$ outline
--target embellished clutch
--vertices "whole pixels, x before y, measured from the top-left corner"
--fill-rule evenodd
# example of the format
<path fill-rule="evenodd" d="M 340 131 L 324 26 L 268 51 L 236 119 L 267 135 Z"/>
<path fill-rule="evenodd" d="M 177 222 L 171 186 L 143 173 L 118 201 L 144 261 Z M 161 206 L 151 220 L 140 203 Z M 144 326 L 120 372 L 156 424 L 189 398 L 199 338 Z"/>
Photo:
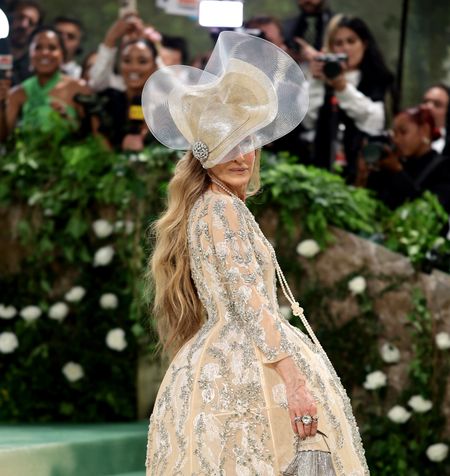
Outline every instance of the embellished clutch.
<path fill-rule="evenodd" d="M 331 454 L 323 451 L 310 451 L 307 450 L 303 451 L 298 451 L 290 464 L 281 474 L 284 476 L 336 476 L 331 459 Z"/>

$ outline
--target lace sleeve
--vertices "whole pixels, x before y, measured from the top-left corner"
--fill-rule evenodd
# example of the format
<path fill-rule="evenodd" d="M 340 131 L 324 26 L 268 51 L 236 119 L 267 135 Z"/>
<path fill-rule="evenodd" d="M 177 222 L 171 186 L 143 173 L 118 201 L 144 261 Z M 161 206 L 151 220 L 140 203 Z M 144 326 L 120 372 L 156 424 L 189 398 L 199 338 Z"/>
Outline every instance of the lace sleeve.
<path fill-rule="evenodd" d="M 224 300 L 225 318 L 233 321 L 242 328 L 262 353 L 263 363 L 274 363 L 290 355 L 285 344 L 280 320 L 276 313 L 276 304 L 271 302 L 264 283 L 262 270 L 256 259 L 256 253 L 249 235 L 255 231 L 249 229 L 242 215 L 242 210 L 237 210 L 238 206 L 231 197 L 216 198 L 212 200 L 207 218 L 208 227 L 204 231 L 200 239 L 202 254 L 207 260 L 214 284 L 211 288 L 212 292 L 216 294 L 215 298 Z"/>

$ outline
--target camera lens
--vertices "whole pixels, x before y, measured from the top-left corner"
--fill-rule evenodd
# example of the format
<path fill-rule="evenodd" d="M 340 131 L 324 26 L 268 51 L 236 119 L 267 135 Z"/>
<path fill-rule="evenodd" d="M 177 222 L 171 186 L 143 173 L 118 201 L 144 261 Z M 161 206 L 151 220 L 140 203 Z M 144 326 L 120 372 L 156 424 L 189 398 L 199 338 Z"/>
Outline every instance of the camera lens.
<path fill-rule="evenodd" d="M 340 75 L 342 71 L 342 67 L 339 61 L 330 61 L 325 63 L 323 68 L 323 72 L 328 79 L 333 79 Z"/>

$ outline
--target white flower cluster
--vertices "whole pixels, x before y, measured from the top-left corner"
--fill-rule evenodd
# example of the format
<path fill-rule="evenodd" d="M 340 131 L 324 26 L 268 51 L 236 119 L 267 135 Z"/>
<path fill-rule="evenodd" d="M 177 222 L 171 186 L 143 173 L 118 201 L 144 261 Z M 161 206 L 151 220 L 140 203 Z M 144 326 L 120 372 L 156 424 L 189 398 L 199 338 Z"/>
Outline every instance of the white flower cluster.
<path fill-rule="evenodd" d="M 426 453 L 426 454 L 430 461 L 435 462 L 441 462 L 443 461 L 447 458 L 449 450 L 449 446 L 443 443 L 437 443 L 432 445 L 431 445 L 427 448 Z"/>
<path fill-rule="evenodd" d="M 62 369 L 62 372 L 66 378 L 69 382 L 75 382 L 83 378 L 84 376 L 84 372 L 83 368 L 80 364 L 70 361 L 65 364 Z"/>
<path fill-rule="evenodd" d="M 106 345 L 111 349 L 119 352 L 123 350 L 127 347 L 127 342 L 125 338 L 125 331 L 120 328 L 116 328 L 109 331 L 106 336 Z"/>
<path fill-rule="evenodd" d="M 370 373 L 366 375 L 366 378 L 364 384 L 363 382 L 363 387 L 368 390 L 375 390 L 380 388 L 386 386 L 387 381 L 387 377 L 385 373 L 379 370 Z"/>
<path fill-rule="evenodd" d="M 76 286 L 72 288 L 64 295 L 66 301 L 71 303 L 75 303 L 81 301 L 85 295 L 86 292 L 84 288 L 80 286 Z"/>
<path fill-rule="evenodd" d="M 101 296 L 99 301 L 100 307 L 106 310 L 109 309 L 116 309 L 118 306 L 118 299 L 116 295 L 112 293 L 106 293 Z"/>
<path fill-rule="evenodd" d="M 48 315 L 50 319 L 57 320 L 55 321 L 61 322 L 66 318 L 69 312 L 69 308 L 67 304 L 63 302 L 57 302 L 50 307 L 48 311 Z"/>
<path fill-rule="evenodd" d="M 411 413 L 404 408 L 403 406 L 397 405 L 392 408 L 391 408 L 387 414 L 388 418 L 395 423 L 402 424 L 409 420 Z"/>
<path fill-rule="evenodd" d="M 392 344 L 387 342 L 382 345 L 380 352 L 382 358 L 384 362 L 389 364 L 398 363 L 400 359 L 401 354 L 398 348 Z"/>
<path fill-rule="evenodd" d="M 124 231 L 128 235 L 132 234 L 135 228 L 133 222 L 129 220 L 119 220 L 112 224 L 107 220 L 103 219 L 98 219 L 92 223 L 92 228 L 97 238 L 103 239 L 109 237 L 112 233 Z"/>
<path fill-rule="evenodd" d="M 5 319 L 10 319 L 14 318 L 17 313 L 17 311 L 15 307 L 11 306 L 6 306 L 2 304 L 0 304 L 0 318 Z"/>
<path fill-rule="evenodd" d="M 108 245 L 100 248 L 97 250 L 94 256 L 94 267 L 102 266 L 106 266 L 110 264 L 114 256 L 115 252 L 113 247 Z"/>
<path fill-rule="evenodd" d="M 301 241 L 296 248 L 296 252 L 301 256 L 308 258 L 311 258 L 315 256 L 320 252 L 320 248 L 318 244 L 315 240 L 309 239 Z"/>
<path fill-rule="evenodd" d="M 367 284 L 365 278 L 361 276 L 356 276 L 348 282 L 348 288 L 350 292 L 354 295 L 361 294 L 366 290 Z"/>
<path fill-rule="evenodd" d="M 1 333 L 0 334 L 0 353 L 4 354 L 8 354 L 14 352 L 19 345 L 19 343 L 17 337 L 14 333 L 10 332 L 3 332 Z"/>
<path fill-rule="evenodd" d="M 446 350 L 450 349 L 450 334 L 446 332 L 439 332 L 435 337 L 435 342 L 437 347 L 441 350 Z"/>

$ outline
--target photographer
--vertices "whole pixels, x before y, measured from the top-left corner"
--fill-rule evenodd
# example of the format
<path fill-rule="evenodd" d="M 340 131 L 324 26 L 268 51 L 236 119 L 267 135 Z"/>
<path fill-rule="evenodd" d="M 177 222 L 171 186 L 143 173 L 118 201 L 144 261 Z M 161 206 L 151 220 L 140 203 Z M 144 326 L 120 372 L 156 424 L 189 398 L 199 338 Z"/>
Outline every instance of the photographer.
<path fill-rule="evenodd" d="M 125 86 L 125 91 L 109 88 L 98 94 L 99 102 L 103 105 L 101 113 L 94 119 L 94 131 L 104 135 L 111 147 L 117 150 L 139 151 L 143 149 L 146 141 L 151 137 L 145 124 L 141 104 L 142 91 L 147 79 L 156 69 L 156 50 L 153 44 L 146 40 L 140 39 L 129 42 L 121 48 L 119 66 L 122 80 Z"/>
<path fill-rule="evenodd" d="M 114 67 L 118 50 L 118 44 L 125 44 L 131 41 L 135 41 L 143 36 L 144 29 L 144 25 L 138 14 L 131 13 L 117 20 L 108 30 L 103 42 L 99 46 L 95 62 L 90 72 L 89 86 L 95 91 L 102 91 L 108 88 L 112 88 L 123 91 L 125 90 L 125 85 L 121 76 L 114 73 Z"/>
<path fill-rule="evenodd" d="M 393 76 L 387 68 L 373 36 L 365 23 L 360 18 L 337 15 L 329 23 L 326 34 L 326 52 L 341 55 L 334 57 L 319 55 L 310 63 L 310 70 L 313 77 L 310 86 L 310 106 L 303 125 L 311 131 L 304 135 L 306 139 L 314 143 L 313 162 L 316 166 L 332 169 L 339 151 L 339 161 L 345 166 L 344 175 L 349 183 L 353 183 L 356 175 L 357 157 L 365 134 L 375 135 L 381 132 L 385 125 L 385 110 L 384 99 L 393 82 Z"/>
<path fill-rule="evenodd" d="M 81 44 L 84 34 L 84 29 L 80 20 L 71 17 L 59 16 L 54 20 L 53 24 L 55 29 L 60 35 L 63 38 L 67 56 L 64 64 L 61 70 L 67 75 L 76 79 L 80 79 L 82 74 L 82 66 L 76 61 L 76 57 L 82 54 L 82 48 Z"/>
<path fill-rule="evenodd" d="M 445 146 L 446 130 L 446 121 L 447 111 L 449 106 L 450 92 L 449 88 L 446 85 L 438 83 L 430 87 L 424 94 L 422 101 L 422 105 L 430 110 L 434 118 L 436 125 L 440 132 L 441 137 L 433 142 L 432 145 L 433 149 L 442 154 Z"/>
<path fill-rule="evenodd" d="M 436 194 L 443 207 L 450 213 L 450 159 L 442 156 L 432 149 L 432 141 L 439 137 L 439 131 L 430 110 L 422 106 L 404 110 L 395 117 L 393 131 L 393 144 L 381 146 L 378 159 L 372 154 L 366 154 L 367 148 L 363 149 L 363 153 L 358 162 L 358 184 L 372 188 L 384 203 L 391 208 L 395 208 L 401 205 L 406 201 L 418 198 L 426 189 Z"/>

